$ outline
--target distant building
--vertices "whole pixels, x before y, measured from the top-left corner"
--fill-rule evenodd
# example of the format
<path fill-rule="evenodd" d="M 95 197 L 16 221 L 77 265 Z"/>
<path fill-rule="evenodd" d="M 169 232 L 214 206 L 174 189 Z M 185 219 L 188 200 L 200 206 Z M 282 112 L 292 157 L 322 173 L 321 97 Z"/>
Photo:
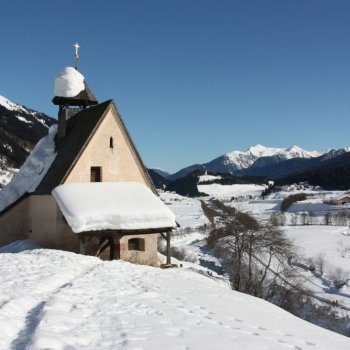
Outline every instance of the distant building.
<path fill-rule="evenodd" d="M 344 195 L 337 197 L 333 198 L 330 200 L 330 204 L 335 205 L 343 205 L 350 202 L 350 195 Z"/>
<path fill-rule="evenodd" d="M 157 266 L 157 237 L 160 232 L 167 241 L 168 263 L 170 263 L 170 232 L 176 224 L 174 215 L 160 200 L 146 168 L 119 114 L 115 103 L 111 100 L 99 104 L 81 74 L 75 68 L 67 67 L 56 80 L 53 103 L 59 106 L 57 133 L 54 140 L 54 148 L 52 162 L 38 170 L 33 176 L 39 179 L 36 185 L 18 192 L 18 198 L 6 205 L 0 213 L 0 246 L 16 240 L 29 238 L 46 248 L 53 248 L 110 258 L 117 258 Z M 12 191 L 0 191 L 0 202 Z M 92 187 L 69 185 L 94 183 L 94 192 Z M 97 183 L 114 183 L 119 185 L 98 185 Z M 35 153 L 45 152 L 49 150 L 41 149 Z M 10 187 L 16 186 L 16 178 Z M 18 186 L 24 184 L 17 180 Z"/>

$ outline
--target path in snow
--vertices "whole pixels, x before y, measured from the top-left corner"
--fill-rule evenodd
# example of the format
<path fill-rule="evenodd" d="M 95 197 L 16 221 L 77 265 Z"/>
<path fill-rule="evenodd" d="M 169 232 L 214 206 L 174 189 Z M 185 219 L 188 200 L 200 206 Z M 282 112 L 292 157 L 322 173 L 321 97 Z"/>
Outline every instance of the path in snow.
<path fill-rule="evenodd" d="M 14 254 L 0 254 L 0 264 L 1 268 L 0 279 L 1 290 L 0 295 L 0 327 L 2 335 L 0 337 L 0 349 L 9 349 L 12 342 L 12 348 L 19 349 L 23 349 L 23 343 L 26 343 L 29 335 L 35 327 L 36 320 L 40 311 L 44 304 L 50 297 L 66 287 L 68 283 L 78 276 L 85 273 L 96 265 L 96 259 L 89 257 L 80 264 L 73 264 L 74 257 L 59 251 L 52 252 L 47 250 L 35 250 L 22 253 Z M 18 255 L 19 260 L 15 259 Z"/>
<path fill-rule="evenodd" d="M 235 292 L 206 277 L 185 269 L 162 270 L 145 266 L 139 266 L 119 261 L 105 262 L 93 257 L 87 257 L 65 252 L 39 249 L 15 254 L 0 254 L 0 292 L 3 302 L 0 312 L 0 349 L 7 349 L 107 349 L 150 349 L 231 349 L 235 348 L 256 349 L 323 349 L 331 348 L 348 349 L 350 345 L 349 339 L 305 322 L 274 306 L 259 299 Z"/>

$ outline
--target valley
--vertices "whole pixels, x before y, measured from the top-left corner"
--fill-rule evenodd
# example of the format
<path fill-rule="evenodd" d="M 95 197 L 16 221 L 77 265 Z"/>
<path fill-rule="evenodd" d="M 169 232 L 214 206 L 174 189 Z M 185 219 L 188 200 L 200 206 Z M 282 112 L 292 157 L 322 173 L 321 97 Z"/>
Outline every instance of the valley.
<path fill-rule="evenodd" d="M 251 340 L 252 312 L 246 315 L 245 321 L 248 326 L 234 336 L 228 329 L 239 330 L 231 321 L 223 322 L 226 315 L 221 306 L 211 301 L 205 293 L 200 296 L 201 304 L 187 298 L 194 290 L 203 288 L 218 299 L 227 294 L 227 302 L 238 295 L 243 301 L 242 310 L 234 306 L 229 312 L 240 316 L 248 304 L 257 305 L 262 301 L 250 295 L 259 296 L 314 324 L 349 337 L 350 295 L 350 203 L 334 204 L 349 196 L 347 181 L 349 149 L 331 150 L 322 154 L 303 150 L 296 146 L 286 149 L 265 147 L 258 144 L 245 152 L 233 151 L 205 164 L 191 166 L 173 174 L 150 168 L 150 174 L 159 191 L 161 199 L 175 215 L 180 226 L 172 235 L 172 262 L 179 268 L 164 272 L 155 272 L 146 268 L 121 262 L 103 262 L 93 257 L 82 257 L 69 253 L 44 249 L 30 241 L 19 241 L 0 249 L 0 258 L 7 273 L 2 275 L 3 298 L 0 302 L 0 323 L 7 331 L 7 336 L 1 339 L 0 345 L 20 348 L 29 343 L 32 349 L 40 349 L 49 340 L 45 334 L 51 334 L 49 341 L 53 348 L 64 349 L 69 344 L 86 346 L 85 340 L 76 335 L 73 343 L 70 336 L 75 321 L 66 325 L 67 317 L 54 319 L 63 302 L 70 311 L 82 307 L 78 300 L 92 280 L 102 290 L 106 287 L 104 278 L 114 277 L 118 270 L 123 276 L 121 293 L 118 284 L 108 286 L 109 292 L 104 294 L 101 302 L 119 303 L 121 312 L 110 312 L 97 300 L 90 310 L 97 319 L 106 323 L 110 341 L 106 343 L 96 334 L 87 340 L 90 345 L 112 349 L 143 344 L 144 348 L 154 349 L 154 336 L 142 320 L 151 314 L 159 328 L 164 330 L 164 342 L 171 338 L 175 345 L 181 346 L 194 339 L 197 345 L 203 344 L 198 337 L 193 337 L 193 332 L 223 332 L 231 342 L 234 337 L 240 346 L 248 339 L 255 348 L 258 342 Z M 232 261 L 233 251 L 228 249 L 221 250 L 209 243 L 212 232 L 223 227 L 235 216 L 231 213 L 240 213 L 263 227 L 271 224 L 291 242 L 293 253 L 278 261 L 275 257 L 269 260 L 268 249 L 252 255 L 255 274 L 265 274 L 260 296 L 254 292 L 236 293 L 232 288 L 236 272 Z M 0 181 L 3 186 L 10 182 L 40 137 L 48 133 L 49 126 L 55 124 L 54 120 L 3 98 L 0 102 L 3 111 L 0 132 L 14 120 L 22 124 L 7 129 L 8 139 L 2 138 Z M 44 153 L 33 152 L 32 159 L 10 187 L 3 190 L 6 198 L 16 198 L 31 187 L 35 187 L 37 178 L 55 156 L 52 133 Z M 169 284 L 172 279 L 177 279 L 183 289 L 180 296 L 169 289 L 166 296 L 174 302 L 165 309 L 158 307 L 168 301 L 160 298 L 160 285 L 150 288 L 154 277 Z M 304 174 L 323 174 L 324 167 L 337 176 L 327 190 L 312 179 Z M 40 255 L 39 267 L 28 278 L 21 274 L 21 261 L 33 261 Z M 317 343 L 315 335 L 310 342 L 305 335 L 299 335 L 300 340 L 291 342 L 283 336 L 281 342 L 301 348 Z M 183 309 L 186 315 L 191 315 L 208 303 L 210 307 L 192 323 L 178 313 Z M 288 197 L 303 194 L 303 200 L 293 202 L 287 209 L 282 210 L 282 203 Z M 270 348 L 280 348 L 274 343 L 277 335 L 269 334 L 262 342 Z M 271 313 L 289 321 L 289 316 L 279 316 L 271 304 L 264 304 L 262 313 Z M 84 322 L 79 327 L 94 328 L 95 324 L 82 321 L 82 314 L 77 310 L 77 322 Z M 25 128 L 39 131 L 23 141 L 21 134 Z M 133 311 L 142 316 L 139 322 L 132 315 L 124 324 L 120 319 Z M 112 318 L 118 321 L 123 332 L 113 335 Z M 72 270 L 69 275 L 53 266 L 63 262 Z M 159 238 L 159 264 L 165 263 L 164 248 Z M 175 318 L 167 325 L 159 317 L 168 312 Z M 272 323 L 262 318 L 257 327 L 269 330 Z M 27 288 L 29 298 L 14 288 L 18 283 Z M 144 310 L 139 313 L 127 307 L 129 300 Z M 137 289 L 141 299 L 130 291 L 129 283 Z M 6 278 L 10 273 L 23 277 L 23 283 L 16 278 Z M 298 325 L 299 319 L 295 326 L 297 333 L 304 334 L 304 328 Z M 47 282 L 34 288 L 32 284 L 41 279 Z M 86 301 L 95 297 L 92 290 Z M 54 265 L 46 264 L 48 260 L 56 261 Z M 13 319 L 13 323 L 5 324 L 9 317 Z M 129 272 L 137 277 L 125 277 Z M 17 310 L 18 306 L 24 304 L 23 310 Z M 152 296 L 148 299 L 147 294 L 151 289 Z M 72 269 L 75 262 L 81 266 Z M 243 266 L 247 256 L 243 254 Z M 113 297 L 118 289 L 117 300 Z M 178 306 L 176 299 L 185 307 Z M 57 277 L 49 277 L 53 272 Z M 107 317 L 101 315 L 103 309 Z M 191 336 L 186 333 L 190 328 Z"/>
<path fill-rule="evenodd" d="M 211 196 L 195 198 L 183 197 L 174 193 L 161 192 L 161 197 L 171 210 L 173 210 L 181 227 L 174 235 L 173 242 L 174 246 L 186 251 L 187 256 L 214 275 L 227 281 L 232 279 L 234 272 L 227 264 L 225 255 L 207 245 L 208 234 L 212 228 L 209 221 L 201 208 L 201 200 L 210 206 L 212 202 L 218 199 L 227 206 L 251 215 L 259 222 L 268 222 L 272 218 L 295 247 L 295 254 L 286 258 L 289 277 L 283 277 L 278 272 L 278 267 L 272 264 L 269 269 L 270 281 L 274 280 L 276 272 L 278 277 L 279 283 L 295 290 L 300 298 L 310 298 L 312 304 L 320 307 L 329 308 L 329 313 L 333 313 L 340 319 L 336 322 L 322 319 L 320 315 L 312 316 L 306 302 L 304 311 L 295 310 L 295 314 L 310 321 L 347 335 L 347 320 L 350 310 L 350 205 L 330 205 L 330 199 L 346 196 L 348 192 L 315 190 L 311 188 L 299 188 L 291 187 L 262 197 L 264 186 L 252 185 L 234 185 L 228 186 L 216 184 L 204 185 L 198 184 L 198 188 Z M 296 193 L 307 193 L 308 199 L 294 203 L 285 213 L 280 210 L 283 199 Z M 266 263 L 263 258 L 262 265 Z"/>

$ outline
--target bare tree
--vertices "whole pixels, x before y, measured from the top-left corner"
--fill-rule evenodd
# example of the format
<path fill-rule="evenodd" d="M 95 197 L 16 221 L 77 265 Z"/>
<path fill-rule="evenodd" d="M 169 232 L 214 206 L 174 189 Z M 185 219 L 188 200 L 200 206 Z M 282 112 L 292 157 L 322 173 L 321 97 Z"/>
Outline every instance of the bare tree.
<path fill-rule="evenodd" d="M 345 271 L 339 267 L 338 266 L 331 274 L 331 278 L 335 287 L 338 289 L 339 289 L 344 286 L 347 282 L 348 277 L 349 279 L 349 274 Z"/>
<path fill-rule="evenodd" d="M 347 215 L 346 211 L 342 210 L 340 210 L 336 215 L 337 224 L 340 226 L 346 226 L 347 224 Z"/>
<path fill-rule="evenodd" d="M 302 212 L 300 216 L 301 218 L 301 225 L 308 225 L 309 223 L 309 214 L 306 212 Z"/>
<path fill-rule="evenodd" d="M 284 213 L 283 212 L 279 213 L 280 212 L 276 212 L 272 213 L 269 220 L 272 225 L 277 226 L 284 226 L 286 223 L 286 217 Z"/>
<path fill-rule="evenodd" d="M 316 214 L 312 211 L 310 211 L 309 214 L 309 224 L 312 225 L 317 225 L 318 222 Z"/>
<path fill-rule="evenodd" d="M 202 200 L 201 201 L 201 207 L 205 215 L 210 223 L 213 229 L 215 226 L 215 216 L 216 218 L 219 214 L 215 210 L 211 208 Z"/>
<path fill-rule="evenodd" d="M 330 213 L 328 212 L 326 213 L 325 213 L 324 217 L 324 221 L 325 225 L 331 225 L 332 223 L 332 217 Z"/>
<path fill-rule="evenodd" d="M 291 255 L 292 245 L 275 222 L 270 222 L 266 224 L 260 224 L 250 215 L 237 210 L 233 211 L 223 207 L 223 204 L 216 203 L 216 206 L 221 208 L 224 214 L 224 218 L 222 218 L 222 225 L 218 228 L 212 231 L 209 237 L 209 242 L 222 252 L 229 259 L 233 275 L 232 285 L 234 289 L 258 296 L 264 297 L 264 286 L 272 263 L 285 265 L 287 257 Z"/>
<path fill-rule="evenodd" d="M 296 226 L 297 224 L 297 215 L 293 214 L 291 216 L 291 224 L 292 226 Z"/>
<path fill-rule="evenodd" d="M 325 260 L 325 253 L 321 252 L 319 253 L 318 253 L 314 259 L 314 264 L 316 268 L 318 268 L 319 271 L 322 276 L 324 272 Z"/>
<path fill-rule="evenodd" d="M 350 246 L 346 245 L 342 239 L 340 239 L 337 243 L 337 250 L 342 258 L 345 258 L 348 253 L 350 253 Z"/>

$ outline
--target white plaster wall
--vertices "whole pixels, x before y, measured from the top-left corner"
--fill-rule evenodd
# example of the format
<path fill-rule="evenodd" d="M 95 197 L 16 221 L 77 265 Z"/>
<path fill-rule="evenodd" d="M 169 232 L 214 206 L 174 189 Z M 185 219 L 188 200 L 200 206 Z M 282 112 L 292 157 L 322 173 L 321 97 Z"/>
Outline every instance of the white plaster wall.
<path fill-rule="evenodd" d="M 0 246 L 8 244 L 14 241 L 27 238 L 30 230 L 29 202 L 29 197 L 27 197 L 6 212 L 0 215 Z"/>
<path fill-rule="evenodd" d="M 121 237 L 119 242 L 120 246 L 120 259 L 131 262 L 136 263 L 154 266 L 158 266 L 157 245 L 157 234 L 149 234 L 145 235 L 128 235 Z M 128 240 L 134 238 L 141 238 L 145 240 L 145 251 L 128 250 Z"/>
<path fill-rule="evenodd" d="M 133 152 L 126 136 L 117 118 L 114 108 L 110 108 L 101 124 L 79 159 L 65 181 L 65 183 L 80 182 L 90 182 L 90 169 L 93 165 L 102 167 L 102 182 L 121 181 L 136 181 L 148 185 L 147 180 L 143 172 L 142 168 Z M 110 137 L 113 137 L 113 148 L 110 148 Z"/>
<path fill-rule="evenodd" d="M 57 243 L 58 238 L 57 235 L 57 225 L 56 218 L 58 207 L 54 198 L 52 195 L 30 195 L 30 202 L 29 213 L 31 220 L 31 229 L 27 237 L 35 241 L 41 246 L 47 248 L 58 248 Z"/>

